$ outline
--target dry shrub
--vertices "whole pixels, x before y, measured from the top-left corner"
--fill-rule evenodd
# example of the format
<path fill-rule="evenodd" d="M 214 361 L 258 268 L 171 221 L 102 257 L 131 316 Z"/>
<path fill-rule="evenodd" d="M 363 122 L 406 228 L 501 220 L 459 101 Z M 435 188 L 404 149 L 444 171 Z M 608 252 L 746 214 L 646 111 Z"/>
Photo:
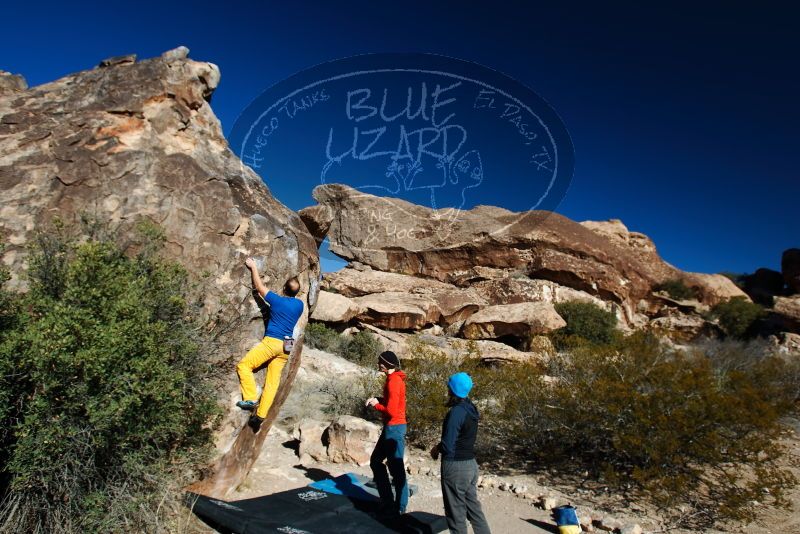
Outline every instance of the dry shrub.
<path fill-rule="evenodd" d="M 757 509 L 755 502 L 785 505 L 784 491 L 797 482 L 781 465 L 781 418 L 793 410 L 798 387 L 791 384 L 800 366 L 778 359 L 758 345 L 705 343 L 689 352 L 673 351 L 648 334 L 638 333 L 605 345 L 584 344 L 551 359 L 544 370 L 531 363 L 489 367 L 481 364 L 475 345 L 466 344 L 462 356 L 455 359 L 420 341 L 414 342 L 415 359 L 407 362 L 409 441 L 425 448 L 438 441 L 446 408 L 446 378 L 456 371 L 470 372 L 476 385 L 471 396 L 481 411 L 480 446 L 506 452 L 506 463 L 517 461 L 522 465 L 534 459 L 540 467 L 567 477 L 588 471 L 591 478 L 633 498 L 646 498 L 672 512 L 688 505 L 690 513 L 682 515 L 685 525 L 700 529 L 721 521 L 752 519 Z"/>

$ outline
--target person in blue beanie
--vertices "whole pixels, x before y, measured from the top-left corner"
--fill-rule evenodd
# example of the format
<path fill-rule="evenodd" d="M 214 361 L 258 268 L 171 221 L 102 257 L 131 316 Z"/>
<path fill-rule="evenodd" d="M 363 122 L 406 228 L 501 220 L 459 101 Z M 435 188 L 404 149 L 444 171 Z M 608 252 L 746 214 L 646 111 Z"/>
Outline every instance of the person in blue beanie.
<path fill-rule="evenodd" d="M 482 510 L 477 494 L 478 466 L 475 459 L 474 448 L 478 428 L 479 412 L 468 396 L 473 384 L 471 377 L 467 373 L 461 372 L 450 376 L 447 383 L 449 392 L 448 404 L 450 408 L 443 422 L 441 441 L 430 451 L 434 460 L 441 456 L 441 482 L 447 523 L 451 534 L 467 534 L 467 519 L 469 521 L 475 534 L 490 534 L 490 529 Z"/>

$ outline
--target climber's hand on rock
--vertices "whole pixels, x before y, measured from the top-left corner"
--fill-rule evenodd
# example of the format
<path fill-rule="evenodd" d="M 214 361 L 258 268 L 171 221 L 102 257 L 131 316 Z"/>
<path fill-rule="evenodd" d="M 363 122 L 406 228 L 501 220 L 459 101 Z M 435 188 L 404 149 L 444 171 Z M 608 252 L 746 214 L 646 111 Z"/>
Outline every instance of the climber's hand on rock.
<path fill-rule="evenodd" d="M 245 265 L 246 265 L 248 269 L 252 270 L 256 268 L 256 263 L 254 259 L 249 257 L 245 260 Z"/>
<path fill-rule="evenodd" d="M 368 399 L 365 404 L 365 405 L 369 407 L 374 407 L 377 403 L 378 405 L 378 399 L 373 397 L 373 398 Z"/>

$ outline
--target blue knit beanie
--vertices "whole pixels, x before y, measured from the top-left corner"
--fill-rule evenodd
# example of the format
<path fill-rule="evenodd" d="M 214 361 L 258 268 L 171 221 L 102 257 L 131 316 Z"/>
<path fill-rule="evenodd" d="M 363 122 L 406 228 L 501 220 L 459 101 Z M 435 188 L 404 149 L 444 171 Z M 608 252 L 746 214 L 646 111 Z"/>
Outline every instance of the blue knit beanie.
<path fill-rule="evenodd" d="M 449 377 L 448 382 L 448 387 L 455 396 L 461 398 L 466 398 L 473 386 L 473 382 L 470 376 L 464 372 L 460 372 Z"/>

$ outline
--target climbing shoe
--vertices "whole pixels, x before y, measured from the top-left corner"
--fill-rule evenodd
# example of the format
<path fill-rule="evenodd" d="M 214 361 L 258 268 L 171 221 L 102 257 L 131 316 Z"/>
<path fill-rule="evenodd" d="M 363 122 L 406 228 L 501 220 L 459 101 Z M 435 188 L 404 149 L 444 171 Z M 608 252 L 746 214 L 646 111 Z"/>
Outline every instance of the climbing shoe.
<path fill-rule="evenodd" d="M 248 425 L 252 428 L 254 432 L 258 432 L 262 423 L 263 423 L 264 419 L 254 414 L 250 416 L 248 421 Z"/>
<path fill-rule="evenodd" d="M 255 409 L 257 407 L 258 403 L 254 401 L 240 401 L 236 403 L 236 406 L 244 410 L 251 411 Z"/>

